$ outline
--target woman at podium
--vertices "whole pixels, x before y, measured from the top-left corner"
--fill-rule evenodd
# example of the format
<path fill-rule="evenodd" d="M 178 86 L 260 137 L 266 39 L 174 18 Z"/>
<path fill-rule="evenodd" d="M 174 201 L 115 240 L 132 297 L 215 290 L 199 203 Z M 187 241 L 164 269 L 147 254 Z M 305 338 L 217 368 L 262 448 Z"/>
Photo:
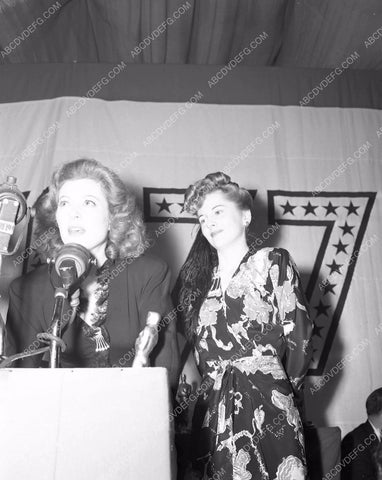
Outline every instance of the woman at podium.
<path fill-rule="evenodd" d="M 312 327 L 296 267 L 288 252 L 281 248 L 257 248 L 256 242 L 249 244 L 248 229 L 252 219 L 252 198 L 248 191 L 240 187 L 222 172 L 216 172 L 198 181 L 186 191 L 184 209 L 198 217 L 201 231 L 180 273 L 181 283 L 180 298 L 182 304 L 187 305 L 185 320 L 194 355 L 202 380 L 196 395 L 191 446 L 194 458 L 194 468 L 199 474 L 196 478 L 243 479 L 289 479 L 302 480 L 306 478 L 306 465 L 302 424 L 298 408 L 298 399 L 311 356 L 310 340 Z M 196 291 L 200 292 L 191 303 L 187 300 Z"/>
<path fill-rule="evenodd" d="M 13 281 L 9 291 L 9 306 L 7 318 L 7 354 L 19 352 L 32 353 L 45 345 L 36 336 L 43 332 L 50 332 L 56 284 L 51 269 L 44 261 L 57 258 L 64 245 L 78 245 L 89 251 L 95 264 L 90 266 L 88 275 L 74 292 L 70 291 L 64 307 L 61 324 L 63 348 L 60 357 L 60 367 L 129 367 L 135 364 L 167 367 L 171 384 L 176 384 L 178 369 L 178 353 L 174 321 L 170 314 L 172 306 L 169 294 L 170 274 L 167 264 L 162 260 L 148 253 L 151 243 L 146 237 L 144 224 L 134 198 L 122 181 L 114 172 L 95 160 L 80 159 L 62 165 L 53 175 L 49 190 L 37 201 L 35 220 L 36 224 L 35 235 L 43 264 L 27 274 Z M 19 367 L 37 367 L 46 365 L 47 353 L 19 360 Z M 63 275 L 67 275 L 70 269 L 64 262 L 62 269 Z"/>

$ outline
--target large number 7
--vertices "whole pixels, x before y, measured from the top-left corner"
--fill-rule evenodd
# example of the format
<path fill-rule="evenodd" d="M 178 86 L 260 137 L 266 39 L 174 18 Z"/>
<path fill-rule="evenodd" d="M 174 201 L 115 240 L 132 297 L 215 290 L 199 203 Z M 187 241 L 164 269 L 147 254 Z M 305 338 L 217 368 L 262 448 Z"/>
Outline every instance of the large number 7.
<path fill-rule="evenodd" d="M 364 243 L 363 242 L 370 215 L 376 196 L 376 192 L 322 192 L 316 196 L 311 192 L 300 192 L 273 190 L 268 192 L 268 215 L 269 223 L 273 224 L 318 227 L 323 227 L 323 234 L 306 289 L 306 296 L 311 306 L 311 314 L 315 323 L 313 335 L 314 357 L 309 375 L 321 375 L 325 366 L 341 316 L 358 257 L 372 245 L 376 235 Z"/>

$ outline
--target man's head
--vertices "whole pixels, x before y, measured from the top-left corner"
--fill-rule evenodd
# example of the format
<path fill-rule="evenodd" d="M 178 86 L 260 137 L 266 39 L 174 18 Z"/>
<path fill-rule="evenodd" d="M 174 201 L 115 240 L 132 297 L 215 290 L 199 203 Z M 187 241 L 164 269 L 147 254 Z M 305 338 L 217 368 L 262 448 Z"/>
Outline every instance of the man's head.
<path fill-rule="evenodd" d="M 378 388 L 371 393 L 368 397 L 366 401 L 366 409 L 368 417 L 377 428 L 382 428 L 382 388 Z"/>

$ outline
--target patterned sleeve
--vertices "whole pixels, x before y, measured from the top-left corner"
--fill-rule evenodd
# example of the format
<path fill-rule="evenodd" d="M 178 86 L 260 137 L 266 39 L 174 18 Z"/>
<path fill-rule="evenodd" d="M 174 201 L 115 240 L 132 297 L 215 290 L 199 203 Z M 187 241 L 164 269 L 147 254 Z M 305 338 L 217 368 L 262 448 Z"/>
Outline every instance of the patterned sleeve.
<path fill-rule="evenodd" d="M 284 334 L 286 341 L 286 352 L 283 361 L 285 370 L 288 376 L 296 396 L 301 389 L 312 355 L 312 349 L 311 338 L 313 325 L 309 315 L 307 302 L 302 287 L 300 277 L 295 264 L 288 251 L 281 249 L 273 249 L 274 264 L 272 269 L 276 268 L 278 280 L 275 289 L 275 294 L 281 323 L 283 326 Z"/>

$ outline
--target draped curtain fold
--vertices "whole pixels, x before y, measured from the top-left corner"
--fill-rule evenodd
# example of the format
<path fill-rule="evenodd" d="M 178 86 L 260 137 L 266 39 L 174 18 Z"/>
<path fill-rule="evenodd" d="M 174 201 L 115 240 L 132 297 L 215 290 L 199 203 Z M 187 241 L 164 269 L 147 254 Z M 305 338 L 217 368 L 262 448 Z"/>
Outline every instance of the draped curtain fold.
<path fill-rule="evenodd" d="M 253 66 L 270 65 L 317 68 L 335 68 L 355 51 L 359 53 L 359 59 L 349 68 L 366 69 L 380 69 L 382 65 L 382 41 L 376 41 L 368 47 L 364 43 L 382 24 L 382 2 L 376 0 L 344 0 L 323 0 L 319 2 L 310 0 L 207 0 L 1 0 L 0 8 L 0 63 L 89 62 L 116 62 L 123 60 L 129 63 L 159 63 L 226 64 L 261 34 L 265 34 L 266 38 L 241 59 L 240 64 Z"/>

